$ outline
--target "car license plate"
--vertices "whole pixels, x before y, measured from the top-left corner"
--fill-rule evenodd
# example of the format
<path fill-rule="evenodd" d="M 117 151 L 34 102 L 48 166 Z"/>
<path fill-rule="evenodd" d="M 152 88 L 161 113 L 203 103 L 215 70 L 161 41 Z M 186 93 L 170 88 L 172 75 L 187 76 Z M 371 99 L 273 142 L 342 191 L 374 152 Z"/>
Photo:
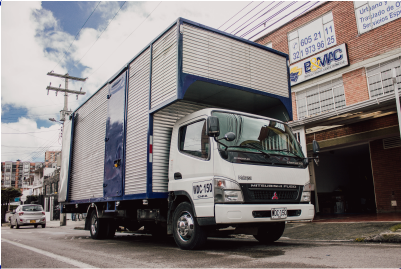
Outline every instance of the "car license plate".
<path fill-rule="evenodd" d="M 36 223 L 36 220 L 30 220 L 30 223 Z"/>
<path fill-rule="evenodd" d="M 271 210 L 271 218 L 274 219 L 283 219 L 287 218 L 287 208 L 274 208 L 272 209 Z"/>

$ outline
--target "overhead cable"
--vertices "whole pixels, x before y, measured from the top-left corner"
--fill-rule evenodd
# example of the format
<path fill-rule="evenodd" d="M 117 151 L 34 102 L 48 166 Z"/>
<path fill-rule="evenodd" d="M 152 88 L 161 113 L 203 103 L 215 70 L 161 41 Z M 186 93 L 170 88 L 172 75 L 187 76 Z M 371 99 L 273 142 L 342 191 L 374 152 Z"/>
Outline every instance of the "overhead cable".
<path fill-rule="evenodd" d="M 102 67 L 103 65 L 123 43 L 138 29 L 150 16 L 157 8 L 162 2 L 161 0 L 158 5 L 154 8 L 142 22 L 128 35 L 117 47 L 106 59 L 94 72 L 89 75 L 90 76 L 91 76 L 95 73 L 96 73 L 98 69 L 100 69 L 101 65 Z"/>
<path fill-rule="evenodd" d="M 109 22 L 106 27 L 101 33 L 91 46 L 86 52 L 79 60 L 78 62 L 82 62 L 81 61 L 92 48 L 95 44 L 100 38 L 105 31 L 120 11 L 125 4 L 126 2 L 125 0 L 124 3 L 121 5 L 119 9 L 113 17 Z M 75 64 L 74 66 L 76 66 Z"/>
<path fill-rule="evenodd" d="M 219 29 L 225 24 L 228 22 L 242 11 L 251 4 L 254 2 L 252 1 L 248 4 L 233 16 L 219 27 L 216 29 Z M 226 31 L 229 27 L 225 30 L 223 31 Z"/>
<path fill-rule="evenodd" d="M 264 13 L 250 23 L 242 28 L 238 31 L 235 33 L 233 34 L 236 35 L 240 32 L 245 29 L 250 25 L 262 17 L 267 14 L 274 9 L 283 3 L 283 1 L 282 1 L 280 2 L 279 2 L 274 6 Z M 254 18 L 256 16 L 255 14 Z"/>
<path fill-rule="evenodd" d="M 251 17 L 243 23 L 240 25 L 235 29 L 230 32 L 231 33 L 233 33 L 235 31 L 250 20 L 256 16 L 261 12 L 267 8 L 274 3 L 274 1 L 272 2 L 268 5 L 262 9 L 252 17 Z M 237 22 L 243 18 L 244 16 L 242 17 L 238 20 L 235 22 Z"/>
<path fill-rule="evenodd" d="M 89 16 L 76 35 L 74 39 L 71 43 L 67 50 L 66 51 L 63 55 L 63 56 L 57 64 L 51 69 L 54 70 L 56 68 L 65 57 L 72 45 L 76 39 L 83 28 L 86 24 L 97 8 L 101 2 L 102 1 L 99 1 L 95 8 L 94 8 L 92 12 Z"/>
<path fill-rule="evenodd" d="M 280 10 L 274 14 L 272 15 L 268 18 L 259 23 L 255 26 L 246 32 L 241 35 L 241 37 L 244 37 L 253 31 L 260 27 L 264 25 L 264 23 L 265 23 L 279 14 L 297 2 L 291 2 L 291 3 Z M 291 14 L 290 12 L 289 14 Z"/>
<path fill-rule="evenodd" d="M 272 26 L 281 20 L 288 16 L 292 14 L 293 13 L 290 13 L 284 16 L 279 20 L 268 26 L 264 29 L 260 31 L 256 34 L 249 38 L 247 39 L 249 40 L 254 37 L 258 35 Z M 307 2 L 292 12 L 294 12 L 298 10 L 310 2 L 309 0 L 308 2 Z M 315 5 L 316 5 L 317 2 L 310 7 L 303 12 L 305 12 Z M 294 19 L 302 14 L 301 12 L 301 14 L 297 16 L 294 18 L 292 19 Z"/>

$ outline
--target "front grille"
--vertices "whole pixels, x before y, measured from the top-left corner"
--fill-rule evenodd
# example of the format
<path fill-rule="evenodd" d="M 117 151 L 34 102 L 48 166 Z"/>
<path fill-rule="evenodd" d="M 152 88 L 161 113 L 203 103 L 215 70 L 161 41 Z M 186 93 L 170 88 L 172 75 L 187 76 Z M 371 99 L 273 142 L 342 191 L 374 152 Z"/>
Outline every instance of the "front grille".
<path fill-rule="evenodd" d="M 279 188 L 275 187 L 273 188 L 265 187 L 267 188 L 257 188 L 251 187 L 251 184 L 240 184 L 244 194 L 245 202 L 248 203 L 255 203 L 253 202 L 262 203 L 298 203 L 300 199 L 300 194 L 302 191 L 302 186 L 297 186 L 293 188 L 284 188 L 286 187 Z"/>
<path fill-rule="evenodd" d="M 261 200 L 276 200 L 272 197 L 276 197 L 280 200 L 284 199 L 287 200 L 294 200 L 296 199 L 298 195 L 298 191 L 292 191 L 294 190 L 286 191 L 288 190 L 282 191 L 272 191 L 256 190 L 254 191 L 250 190 L 250 195 L 252 199 Z"/>

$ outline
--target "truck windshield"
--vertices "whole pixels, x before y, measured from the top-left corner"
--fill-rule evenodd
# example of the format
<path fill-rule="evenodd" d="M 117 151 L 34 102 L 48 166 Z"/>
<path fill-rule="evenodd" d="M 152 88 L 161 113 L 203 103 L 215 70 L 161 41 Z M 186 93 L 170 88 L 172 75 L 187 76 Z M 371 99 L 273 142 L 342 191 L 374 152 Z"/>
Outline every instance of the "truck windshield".
<path fill-rule="evenodd" d="M 301 148 L 298 142 L 288 126 L 278 121 L 256 118 L 243 115 L 221 112 L 212 112 L 213 116 L 219 117 L 220 133 L 218 139 L 223 138 L 227 132 L 232 132 L 236 134 L 236 139 L 232 141 L 228 141 L 222 140 L 222 142 L 229 147 L 228 150 L 243 151 L 251 153 L 263 152 L 272 155 L 280 155 L 294 157 L 304 158 Z M 220 149 L 225 150 L 224 146 L 219 144 Z"/>

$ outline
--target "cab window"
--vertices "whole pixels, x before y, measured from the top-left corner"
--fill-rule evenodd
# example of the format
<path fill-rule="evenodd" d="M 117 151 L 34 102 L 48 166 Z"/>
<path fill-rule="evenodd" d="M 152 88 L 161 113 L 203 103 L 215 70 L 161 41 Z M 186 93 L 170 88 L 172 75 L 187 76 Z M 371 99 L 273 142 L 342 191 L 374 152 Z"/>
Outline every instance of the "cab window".
<path fill-rule="evenodd" d="M 179 148 L 180 152 L 200 158 L 207 159 L 209 158 L 209 146 L 210 148 L 209 138 L 206 134 L 206 121 L 202 120 L 182 127 L 179 130 Z"/>

